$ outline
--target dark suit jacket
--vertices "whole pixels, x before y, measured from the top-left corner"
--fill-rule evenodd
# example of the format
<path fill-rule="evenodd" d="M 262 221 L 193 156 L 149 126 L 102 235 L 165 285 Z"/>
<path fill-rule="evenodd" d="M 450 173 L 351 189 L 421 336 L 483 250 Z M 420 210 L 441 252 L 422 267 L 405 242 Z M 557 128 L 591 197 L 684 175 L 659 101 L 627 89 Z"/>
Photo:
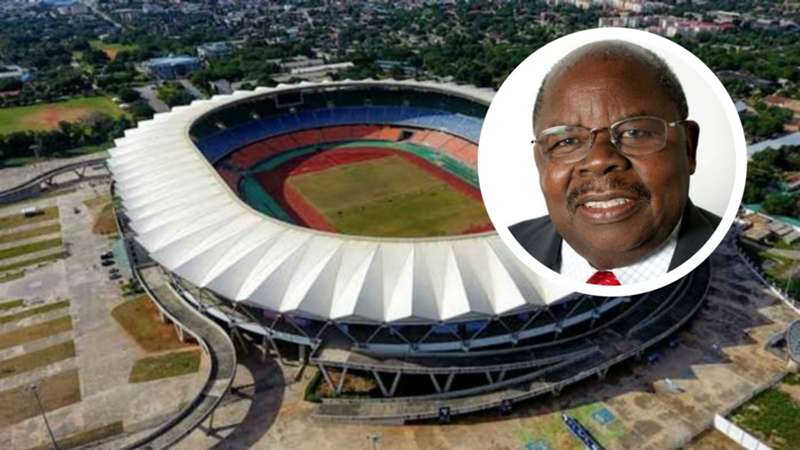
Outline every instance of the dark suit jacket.
<path fill-rule="evenodd" d="M 512 234 L 523 247 L 540 262 L 556 272 L 560 272 L 561 262 L 561 250 L 562 238 L 556 231 L 549 217 L 545 216 L 520 222 L 509 227 Z M 713 233 L 720 221 L 720 217 L 699 207 L 694 206 L 690 201 L 686 205 L 678 234 L 677 245 L 669 266 L 669 270 L 676 268 L 696 253 L 705 243 Z"/>

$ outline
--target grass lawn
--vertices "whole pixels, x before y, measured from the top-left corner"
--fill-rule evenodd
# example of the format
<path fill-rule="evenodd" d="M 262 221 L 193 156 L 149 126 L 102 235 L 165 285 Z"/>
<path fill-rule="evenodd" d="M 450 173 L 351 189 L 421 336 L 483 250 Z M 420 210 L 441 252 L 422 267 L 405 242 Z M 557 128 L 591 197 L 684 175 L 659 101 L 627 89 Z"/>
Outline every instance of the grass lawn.
<path fill-rule="evenodd" d="M 0 235 L 0 244 L 3 244 L 44 235 L 57 233 L 61 230 L 59 222 L 54 224 L 28 229 L 22 231 L 9 233 Z"/>
<path fill-rule="evenodd" d="M 105 113 L 113 117 L 120 117 L 126 113 L 107 97 L 101 96 L 94 97 L 82 97 L 59 102 L 26 106 L 5 108 L 0 109 L 0 134 L 7 134 L 19 131 L 36 130 L 41 131 L 57 129 L 60 121 L 75 122 L 88 115 L 95 112 Z"/>
<path fill-rule="evenodd" d="M 24 305 L 24 300 L 22 299 L 18 299 L 9 301 L 1 303 L 0 304 L 0 311 L 2 311 L 15 308 Z"/>
<path fill-rule="evenodd" d="M 159 320 L 157 309 L 146 296 L 141 296 L 125 302 L 116 307 L 111 313 L 114 318 L 137 343 L 145 350 L 149 352 L 156 352 L 179 349 L 193 345 L 180 342 L 172 325 L 163 323 Z"/>
<path fill-rule="evenodd" d="M 24 277 L 24 271 L 22 272 L 9 273 L 1 275 L 0 276 L 0 283 L 3 283 L 13 281 L 21 278 Z"/>
<path fill-rule="evenodd" d="M 69 341 L 32 352 L 23 354 L 19 356 L 0 361 L 0 379 L 12 376 L 29 371 L 61 361 L 70 358 L 75 357 L 75 349 L 73 341 Z"/>
<path fill-rule="evenodd" d="M 63 251 L 34 258 L 22 260 L 15 263 L 0 266 L 0 272 L 9 271 L 36 265 L 40 265 L 68 257 L 69 256 L 68 252 Z"/>
<path fill-rule="evenodd" d="M 59 212 L 57 207 L 54 206 L 41 209 L 41 213 L 31 217 L 26 217 L 21 213 L 0 217 L 0 230 L 4 230 L 32 223 L 47 221 L 59 218 Z"/>
<path fill-rule="evenodd" d="M 43 338 L 67 331 L 72 330 L 72 324 L 71 317 L 67 316 L 42 323 L 21 328 L 8 332 L 0 334 L 0 350 L 12 347 Z"/>
<path fill-rule="evenodd" d="M 468 229 L 489 223 L 483 204 L 397 155 L 368 161 L 342 165 L 319 171 L 289 177 L 288 183 L 298 191 L 300 195 L 328 219 L 340 233 L 387 237 L 427 237 L 459 234 Z"/>
<path fill-rule="evenodd" d="M 65 300 L 40 306 L 22 311 L 14 314 L 4 316 L 0 316 L 0 324 L 15 322 L 29 317 L 63 308 L 67 308 L 70 302 Z"/>
<path fill-rule="evenodd" d="M 138 48 L 138 46 L 130 44 L 113 43 L 109 43 L 98 40 L 92 40 L 89 45 L 93 48 L 103 51 L 109 59 L 114 60 L 119 52 L 124 51 L 130 51 L 134 50 Z"/>
<path fill-rule="evenodd" d="M 135 362 L 129 378 L 129 382 L 136 383 L 183 375 L 197 372 L 199 369 L 201 355 L 199 350 L 190 350 L 149 357 L 141 359 Z"/>
<path fill-rule="evenodd" d="M 34 242 L 18 246 L 7 248 L 0 251 L 0 260 L 12 258 L 24 255 L 62 246 L 63 242 L 61 238 L 57 238 Z"/>
<path fill-rule="evenodd" d="M 81 401 L 79 376 L 77 369 L 71 369 L 52 376 L 46 377 L 36 381 L 38 388 L 38 393 L 45 411 L 50 411 Z M 26 386 L 21 386 L 0 392 L 0 405 L 13 405 L 13 407 L 6 407 L 0 408 L 0 428 L 8 426 L 36 416 L 40 416 L 41 413 L 33 394 Z"/>
<path fill-rule="evenodd" d="M 797 445 L 800 441 L 800 404 L 793 401 L 790 395 L 776 388 L 771 388 L 754 397 L 751 401 L 735 410 L 730 417 L 732 421 L 754 435 L 775 450 L 798 449 Z"/>
<path fill-rule="evenodd" d="M 123 425 L 121 421 L 110 423 L 110 424 L 69 435 L 69 436 L 57 439 L 58 447 L 63 450 L 71 449 L 83 446 L 87 444 L 111 437 L 120 434 L 124 431 Z M 48 450 L 52 449 L 52 444 L 48 443 L 40 446 L 34 447 L 28 450 Z"/>
<path fill-rule="evenodd" d="M 101 210 L 96 214 L 94 223 L 92 229 L 93 233 L 103 235 L 110 235 L 117 232 L 116 224 L 114 216 L 114 211 L 111 203 L 109 202 L 103 206 Z"/>

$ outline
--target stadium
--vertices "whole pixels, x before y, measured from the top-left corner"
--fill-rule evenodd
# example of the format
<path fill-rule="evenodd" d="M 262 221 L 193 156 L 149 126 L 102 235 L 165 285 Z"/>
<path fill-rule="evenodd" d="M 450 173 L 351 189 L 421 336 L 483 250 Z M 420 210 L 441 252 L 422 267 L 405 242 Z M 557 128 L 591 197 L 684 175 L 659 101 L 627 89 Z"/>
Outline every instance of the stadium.
<path fill-rule="evenodd" d="M 558 394 L 565 387 L 592 376 L 603 377 L 611 366 L 647 355 L 655 346 L 677 343 L 672 338 L 702 305 L 712 275 L 709 261 L 673 285 L 634 297 L 601 298 L 560 291 L 519 263 L 494 232 L 483 208 L 476 172 L 477 148 L 482 121 L 494 91 L 444 83 L 366 80 L 282 85 L 197 101 L 145 121 L 116 141 L 109 163 L 120 204 L 117 211 L 129 239 L 130 256 L 135 267 L 156 267 L 182 299 L 225 327 L 237 344 L 256 348 L 285 362 L 317 367 L 319 373 L 307 388 L 307 399 L 319 402 L 318 415 L 329 419 L 397 421 L 437 419 L 494 408 L 508 412 L 516 402 L 547 394 Z"/>

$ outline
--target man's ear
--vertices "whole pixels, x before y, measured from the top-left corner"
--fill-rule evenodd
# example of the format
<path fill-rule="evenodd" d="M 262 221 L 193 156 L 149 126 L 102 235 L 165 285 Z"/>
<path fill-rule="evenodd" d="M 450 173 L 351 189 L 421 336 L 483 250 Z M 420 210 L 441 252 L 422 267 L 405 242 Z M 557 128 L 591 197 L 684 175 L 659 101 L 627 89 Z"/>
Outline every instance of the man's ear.
<path fill-rule="evenodd" d="M 686 145 L 687 157 L 689 165 L 689 173 L 694 174 L 696 167 L 696 161 L 697 147 L 699 136 L 699 126 L 695 121 L 687 120 L 684 127 L 686 134 Z"/>

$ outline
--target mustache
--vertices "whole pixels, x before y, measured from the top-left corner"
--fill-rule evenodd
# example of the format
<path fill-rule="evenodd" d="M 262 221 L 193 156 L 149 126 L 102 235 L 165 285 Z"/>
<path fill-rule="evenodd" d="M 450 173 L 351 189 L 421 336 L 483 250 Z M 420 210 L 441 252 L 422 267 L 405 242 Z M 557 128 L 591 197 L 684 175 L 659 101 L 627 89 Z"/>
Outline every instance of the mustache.
<path fill-rule="evenodd" d="M 577 207 L 578 198 L 582 195 L 591 192 L 600 192 L 609 190 L 624 191 L 629 193 L 636 197 L 649 201 L 651 198 L 651 193 L 643 183 L 628 183 L 617 178 L 609 178 L 611 179 L 589 180 L 568 192 L 566 202 L 569 211 L 574 212 Z"/>

